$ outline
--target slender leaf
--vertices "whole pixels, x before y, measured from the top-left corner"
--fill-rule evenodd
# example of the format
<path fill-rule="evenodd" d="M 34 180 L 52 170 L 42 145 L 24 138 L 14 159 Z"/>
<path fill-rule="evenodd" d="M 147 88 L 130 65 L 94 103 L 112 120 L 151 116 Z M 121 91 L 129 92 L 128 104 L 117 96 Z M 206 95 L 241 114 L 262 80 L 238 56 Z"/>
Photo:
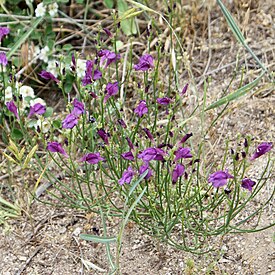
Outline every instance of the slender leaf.
<path fill-rule="evenodd" d="M 213 103 L 204 110 L 207 111 L 216 108 L 220 106 L 236 99 L 240 97 L 245 95 L 247 93 L 258 84 L 259 80 L 265 75 L 265 72 L 262 72 L 260 76 L 253 81 L 246 85 L 242 87 L 236 91 L 228 95 Z"/>
<path fill-rule="evenodd" d="M 16 51 L 27 39 L 31 34 L 37 27 L 42 21 L 45 18 L 43 17 L 38 17 L 36 19 L 28 30 L 28 31 L 23 34 L 16 42 L 10 50 L 7 55 L 7 59 L 10 59 L 11 57 Z"/>
<path fill-rule="evenodd" d="M 94 235 L 86 234 L 80 234 L 80 238 L 84 240 L 90 241 L 98 243 L 107 243 L 116 242 L 117 240 L 117 238 L 115 237 L 103 237 Z"/>
<path fill-rule="evenodd" d="M 252 56 L 254 59 L 262 69 L 266 72 L 267 70 L 266 68 L 261 62 L 251 49 L 247 44 L 245 41 L 245 38 L 239 28 L 235 21 L 230 13 L 224 5 L 221 0 L 217 0 L 217 2 L 221 9 L 223 14 L 225 17 L 230 28 L 237 39 L 246 49 Z"/>

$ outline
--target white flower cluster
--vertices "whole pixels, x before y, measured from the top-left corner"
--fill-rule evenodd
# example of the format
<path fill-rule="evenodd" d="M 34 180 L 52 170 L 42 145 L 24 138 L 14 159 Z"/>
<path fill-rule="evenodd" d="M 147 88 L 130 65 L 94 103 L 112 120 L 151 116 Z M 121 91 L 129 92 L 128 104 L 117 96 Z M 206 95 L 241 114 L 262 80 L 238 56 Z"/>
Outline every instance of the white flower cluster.
<path fill-rule="evenodd" d="M 45 16 L 47 9 L 48 7 L 48 11 L 51 17 L 53 17 L 57 14 L 58 10 L 58 4 L 56 3 L 49 4 L 48 6 L 44 6 L 44 5 L 45 4 L 42 3 L 38 4 L 36 9 L 35 10 L 35 15 L 36 17 L 40 17 Z"/>

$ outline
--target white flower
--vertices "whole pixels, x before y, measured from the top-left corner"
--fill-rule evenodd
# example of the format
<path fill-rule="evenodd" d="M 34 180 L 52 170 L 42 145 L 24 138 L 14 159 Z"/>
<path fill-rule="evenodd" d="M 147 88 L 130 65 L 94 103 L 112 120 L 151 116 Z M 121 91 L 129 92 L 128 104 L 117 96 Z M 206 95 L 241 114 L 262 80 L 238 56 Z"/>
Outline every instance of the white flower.
<path fill-rule="evenodd" d="M 36 129 L 37 131 L 38 126 L 42 132 L 42 133 L 46 133 L 50 130 L 51 126 L 50 122 L 47 120 L 46 119 L 42 121 L 41 119 L 40 120 L 39 118 L 34 126 Z"/>
<path fill-rule="evenodd" d="M 79 78 L 83 78 L 85 76 L 86 66 L 86 60 L 78 59 L 77 58 L 76 65 L 76 71 L 77 75 Z"/>
<path fill-rule="evenodd" d="M 39 59 L 44 61 L 46 64 L 48 61 L 48 54 L 50 50 L 48 46 L 45 46 L 45 47 L 41 49 L 40 54 L 40 55 Z"/>
<path fill-rule="evenodd" d="M 25 97 L 34 97 L 34 91 L 32 87 L 24 85 L 25 86 L 23 86 L 19 88 L 19 92 L 22 96 L 24 100 Z"/>
<path fill-rule="evenodd" d="M 53 4 L 48 5 L 48 10 L 51 17 L 53 17 L 57 14 L 58 10 L 58 4 L 57 3 L 53 3 Z"/>
<path fill-rule="evenodd" d="M 49 59 L 48 64 L 46 71 L 47 71 L 51 73 L 56 77 L 58 76 L 58 74 L 59 68 L 55 65 L 59 63 L 54 60 L 50 60 Z"/>
<path fill-rule="evenodd" d="M 13 98 L 12 88 L 13 87 L 9 86 L 5 89 L 5 97 L 4 101 L 5 103 L 11 101 Z"/>
<path fill-rule="evenodd" d="M 41 4 L 38 4 L 36 10 L 35 8 L 35 13 L 36 17 L 40 17 L 44 16 L 46 12 L 46 8 L 44 7 L 43 3 L 39 3 Z"/>
<path fill-rule="evenodd" d="M 42 105 L 46 106 L 46 102 L 41 98 L 37 97 L 39 98 L 32 99 L 30 102 L 30 106 L 32 106 L 38 103 L 40 103 Z"/>

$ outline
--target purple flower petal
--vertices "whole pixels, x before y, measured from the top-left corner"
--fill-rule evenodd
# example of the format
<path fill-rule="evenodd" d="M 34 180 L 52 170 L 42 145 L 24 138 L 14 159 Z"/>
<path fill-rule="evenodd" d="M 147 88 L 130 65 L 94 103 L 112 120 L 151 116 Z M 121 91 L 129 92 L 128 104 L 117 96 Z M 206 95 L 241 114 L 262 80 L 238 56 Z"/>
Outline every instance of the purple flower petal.
<path fill-rule="evenodd" d="M 178 178 L 182 176 L 183 175 L 185 171 L 185 167 L 181 164 L 177 164 L 172 173 L 172 182 L 173 184 L 177 182 Z"/>
<path fill-rule="evenodd" d="M 178 150 L 174 152 L 175 156 L 176 156 L 174 160 L 175 161 L 176 161 L 182 158 L 192 158 L 192 154 L 189 152 L 191 151 L 190 148 L 179 148 Z"/>
<path fill-rule="evenodd" d="M 158 160 L 163 161 L 164 159 L 164 155 L 166 154 L 162 149 L 158 148 L 151 147 L 144 150 L 138 155 L 138 158 L 142 159 L 146 163 L 152 160 Z"/>
<path fill-rule="evenodd" d="M 108 50 L 101 50 L 98 52 L 98 56 L 101 57 L 100 64 L 101 67 L 106 59 L 107 61 L 104 68 L 107 68 L 111 63 L 115 62 L 121 58 L 120 54 L 115 54 L 115 53 Z"/>
<path fill-rule="evenodd" d="M 104 142 L 104 143 L 108 145 L 109 143 L 108 139 L 109 137 L 108 133 L 104 131 L 106 130 L 103 129 L 99 129 L 97 133 L 102 139 Z"/>
<path fill-rule="evenodd" d="M 182 144 L 186 142 L 189 138 L 193 136 L 193 134 L 192 133 L 188 133 L 190 134 L 186 134 L 181 140 L 180 143 Z"/>
<path fill-rule="evenodd" d="M 142 175 L 147 169 L 148 171 L 148 172 L 146 176 L 145 177 L 146 181 L 147 180 L 152 176 L 152 169 L 149 168 L 149 164 L 148 163 L 143 165 L 141 166 L 140 166 L 139 170 L 139 174 Z"/>
<path fill-rule="evenodd" d="M 255 184 L 256 186 L 256 182 L 248 178 L 244 178 L 242 181 L 241 187 L 242 187 L 249 190 L 251 192 L 252 192 L 252 188 Z"/>
<path fill-rule="evenodd" d="M 79 101 L 75 98 L 73 102 L 73 105 L 74 107 L 71 113 L 72 114 L 76 116 L 78 116 L 84 113 L 85 112 L 84 105 L 83 103 Z"/>
<path fill-rule="evenodd" d="M 134 159 L 134 157 L 131 151 L 123 153 L 121 155 L 123 159 L 133 161 Z"/>
<path fill-rule="evenodd" d="M 65 151 L 60 143 L 56 142 L 48 142 L 46 149 L 52 152 L 57 152 L 65 156 L 66 157 L 68 157 L 68 155 Z"/>
<path fill-rule="evenodd" d="M 7 102 L 6 105 L 9 111 L 13 113 L 16 117 L 18 120 L 19 118 L 19 117 L 16 105 L 15 105 L 14 101 L 9 101 L 11 102 Z"/>
<path fill-rule="evenodd" d="M 29 119 L 32 115 L 37 114 L 41 115 L 44 114 L 46 111 L 46 106 L 43 105 L 39 103 L 38 103 L 34 104 L 34 105 L 30 107 L 30 111 L 28 117 Z"/>
<path fill-rule="evenodd" d="M 0 43 L 2 39 L 5 35 L 9 34 L 10 30 L 8 27 L 0 27 Z"/>
<path fill-rule="evenodd" d="M 163 97 L 165 98 L 157 98 L 157 103 L 161 105 L 168 105 L 171 101 L 171 99 L 167 97 Z"/>
<path fill-rule="evenodd" d="M 153 57 L 149 54 L 146 54 L 142 56 L 139 59 L 139 60 L 138 64 L 134 65 L 134 69 L 137 71 L 146 71 L 150 69 L 150 68 L 154 68 L 154 61 Z"/>
<path fill-rule="evenodd" d="M 125 183 L 130 184 L 131 181 L 135 173 L 133 169 L 129 166 L 127 170 L 125 171 L 124 172 L 121 179 L 120 178 L 118 182 L 121 186 L 122 185 Z"/>
<path fill-rule="evenodd" d="M 141 100 L 139 104 L 134 111 L 136 113 L 137 113 L 139 117 L 142 117 L 144 114 L 148 113 L 148 109 L 146 103 L 146 101 L 145 100 Z"/>
<path fill-rule="evenodd" d="M 92 83 L 94 81 L 101 78 L 102 77 L 102 73 L 97 69 L 94 69 L 94 66 L 95 62 L 91 60 L 88 60 L 86 63 L 86 69 L 84 78 L 82 80 L 82 85 L 85 86 Z"/>
<path fill-rule="evenodd" d="M 108 83 L 106 87 L 107 94 L 104 99 L 104 102 L 105 104 L 108 99 L 110 97 L 117 94 L 119 89 L 118 84 L 118 82 L 114 82 L 116 83 Z"/>
<path fill-rule="evenodd" d="M 96 164 L 100 162 L 100 161 L 104 161 L 105 159 L 102 157 L 101 157 L 99 152 L 95 152 L 97 153 L 89 153 L 83 156 L 80 160 L 82 162 L 86 161 L 87 162 L 91 164 Z"/>
<path fill-rule="evenodd" d="M 215 188 L 221 187 L 227 184 L 227 180 L 234 177 L 226 171 L 217 171 L 209 176 L 208 181 L 212 183 L 213 187 L 217 187 Z"/>
<path fill-rule="evenodd" d="M 5 52 L 0 52 L 0 64 L 3 64 L 1 65 L 5 66 L 9 63 L 8 62 Z"/>
<path fill-rule="evenodd" d="M 56 78 L 53 74 L 44 70 L 39 74 L 42 78 L 43 78 L 47 80 L 53 80 L 57 83 L 61 82 L 60 81 L 60 80 Z"/>
<path fill-rule="evenodd" d="M 187 83 L 182 90 L 183 91 L 179 94 L 182 96 L 185 94 L 186 94 L 188 87 L 189 84 Z"/>
<path fill-rule="evenodd" d="M 152 134 L 148 128 L 143 128 L 143 130 L 146 134 L 149 139 L 153 141 L 154 139 L 153 135 Z"/>
<path fill-rule="evenodd" d="M 262 143 L 258 146 L 256 150 L 250 159 L 251 161 L 256 159 L 265 154 L 271 150 L 273 146 L 272 142 L 264 142 Z"/>
<path fill-rule="evenodd" d="M 77 125 L 78 121 L 78 117 L 77 117 L 73 114 L 68 114 L 64 120 L 62 122 L 62 128 L 68 129 L 72 129 L 73 127 Z"/>

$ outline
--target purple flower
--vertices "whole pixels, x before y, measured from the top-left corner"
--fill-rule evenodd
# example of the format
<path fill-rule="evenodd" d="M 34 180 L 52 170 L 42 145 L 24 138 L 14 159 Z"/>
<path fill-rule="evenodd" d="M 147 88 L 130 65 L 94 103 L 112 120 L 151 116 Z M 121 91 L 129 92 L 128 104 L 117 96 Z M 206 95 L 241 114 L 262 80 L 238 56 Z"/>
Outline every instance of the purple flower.
<path fill-rule="evenodd" d="M 115 62 L 121 58 L 120 54 L 115 54 L 115 53 L 108 50 L 101 50 L 98 52 L 98 56 L 101 57 L 100 64 L 101 67 L 102 65 L 103 64 L 106 59 L 107 61 L 104 68 L 107 68 L 111 63 Z"/>
<path fill-rule="evenodd" d="M 230 174 L 229 175 L 228 171 L 217 171 L 209 176 L 208 181 L 209 182 L 211 182 L 213 186 L 214 187 L 218 188 L 223 186 L 227 184 L 227 180 L 231 178 L 235 178 Z"/>
<path fill-rule="evenodd" d="M 112 37 L 112 34 L 109 29 L 105 28 L 103 28 L 104 32 L 109 36 L 107 37 Z"/>
<path fill-rule="evenodd" d="M 178 178 L 182 176 L 184 174 L 185 168 L 182 164 L 177 164 L 172 173 L 172 183 L 175 184 L 177 182 Z"/>
<path fill-rule="evenodd" d="M 152 134 L 149 130 L 148 128 L 143 128 L 143 130 L 146 134 L 149 139 L 153 141 L 154 139 L 153 135 Z"/>
<path fill-rule="evenodd" d="M 8 62 L 5 52 L 0 52 L 0 64 L 3 64 L 1 65 L 6 66 Z"/>
<path fill-rule="evenodd" d="M 162 161 L 164 160 L 163 155 L 164 157 L 165 153 L 162 149 L 158 148 L 151 147 L 144 150 L 138 155 L 138 158 L 142 159 L 146 163 L 152 160 L 158 160 Z"/>
<path fill-rule="evenodd" d="M 114 82 L 116 83 L 108 83 L 106 87 L 107 94 L 106 95 L 104 99 L 104 102 L 105 104 L 108 99 L 109 98 L 112 96 L 117 94 L 119 89 L 118 84 L 118 82 Z"/>
<path fill-rule="evenodd" d="M 192 133 L 188 133 L 190 134 L 186 134 L 181 140 L 180 143 L 182 144 L 186 142 L 192 135 L 193 137 L 193 134 Z"/>
<path fill-rule="evenodd" d="M 242 181 L 241 187 L 242 187 L 249 190 L 251 192 L 252 192 L 252 188 L 255 184 L 256 186 L 256 182 L 248 178 L 244 178 Z"/>
<path fill-rule="evenodd" d="M 73 102 L 73 105 L 74 107 L 71 113 L 72 114 L 76 116 L 78 116 L 84 113 L 85 109 L 84 110 L 84 105 L 83 103 L 79 101 L 75 98 Z"/>
<path fill-rule="evenodd" d="M 106 133 L 104 129 L 99 129 L 97 133 L 102 139 L 104 142 L 104 143 L 108 145 L 109 144 L 108 137 L 109 137 L 108 133 Z"/>
<path fill-rule="evenodd" d="M 146 101 L 145 100 L 141 100 L 139 104 L 134 111 L 134 112 L 138 114 L 139 117 L 141 117 L 145 114 L 148 113 L 148 109 L 146 103 Z"/>
<path fill-rule="evenodd" d="M 72 54 L 72 64 L 71 68 L 74 72 L 76 69 L 76 61 L 75 56 L 76 55 Z"/>
<path fill-rule="evenodd" d="M 140 165 L 139 172 L 140 176 L 142 174 L 147 170 L 148 170 L 148 172 L 146 176 L 145 177 L 146 181 L 147 180 L 152 176 L 152 171 L 149 167 L 149 164 L 145 164 L 141 166 Z"/>
<path fill-rule="evenodd" d="M 187 83 L 182 90 L 183 91 L 179 94 L 182 96 L 185 94 L 186 94 L 188 87 L 189 84 Z"/>
<path fill-rule="evenodd" d="M 78 117 L 73 114 L 68 114 L 64 120 L 62 122 L 62 128 L 68 129 L 72 129 L 73 127 L 77 125 L 78 121 Z"/>
<path fill-rule="evenodd" d="M 30 111 L 28 117 L 29 119 L 33 114 L 37 114 L 41 115 L 45 113 L 46 111 L 46 106 L 43 105 L 39 103 L 38 103 L 34 104 L 34 105 L 30 107 Z"/>
<path fill-rule="evenodd" d="M 56 142 L 48 142 L 46 149 L 52 152 L 57 152 L 65 156 L 66 157 L 68 157 L 68 155 L 65 151 L 60 143 Z"/>
<path fill-rule="evenodd" d="M 97 153 L 89 153 L 84 155 L 79 161 L 83 162 L 85 161 L 91 164 L 96 164 L 100 162 L 101 161 L 103 161 L 106 160 L 102 157 L 101 157 L 99 152 L 95 152 Z"/>
<path fill-rule="evenodd" d="M 127 126 L 124 121 L 125 120 L 119 119 L 118 118 L 118 122 L 121 126 L 121 127 L 125 129 L 126 127 L 127 129 Z"/>
<path fill-rule="evenodd" d="M 148 54 L 146 54 L 142 56 L 139 59 L 139 60 L 138 64 L 134 65 L 134 69 L 137 71 L 146 71 L 150 69 L 150 68 L 154 68 L 154 60 L 152 56 Z"/>
<path fill-rule="evenodd" d="M 129 166 L 127 170 L 125 171 L 124 172 L 121 179 L 120 178 L 118 182 L 121 186 L 122 185 L 125 183 L 130 184 L 131 181 L 135 173 L 133 169 Z"/>
<path fill-rule="evenodd" d="M 39 74 L 42 78 L 43 78 L 47 80 L 53 80 L 57 83 L 61 82 L 60 81 L 60 80 L 56 78 L 53 74 L 44 70 Z"/>
<path fill-rule="evenodd" d="M 7 102 L 6 105 L 9 111 L 13 113 L 16 117 L 18 120 L 19 118 L 19 117 L 16 105 L 15 105 L 14 101 L 9 101 L 11 102 Z"/>
<path fill-rule="evenodd" d="M 5 35 L 9 34 L 10 30 L 9 28 L 5 27 L 0 27 L 0 43 L 2 39 Z"/>
<path fill-rule="evenodd" d="M 134 159 L 134 157 L 131 151 L 123 153 L 121 155 L 123 159 L 133 161 Z"/>
<path fill-rule="evenodd" d="M 256 150 L 250 159 L 251 161 L 256 159 L 257 158 L 258 158 L 271 150 L 273 146 L 272 142 L 264 142 L 262 143 L 258 146 Z"/>
<path fill-rule="evenodd" d="M 192 158 L 192 154 L 189 152 L 191 151 L 190 148 L 179 148 L 178 150 L 174 152 L 175 156 L 176 156 L 174 160 L 175 161 L 176 161 L 182 158 Z"/>
<path fill-rule="evenodd" d="M 131 150 L 135 149 L 134 148 L 134 146 L 130 138 L 128 137 L 126 137 L 127 142 Z"/>
<path fill-rule="evenodd" d="M 92 83 L 94 81 L 101 78 L 102 77 L 102 73 L 97 69 L 94 70 L 94 61 L 90 60 L 89 59 L 86 63 L 86 69 L 84 78 L 82 80 L 82 85 L 85 86 Z"/>
<path fill-rule="evenodd" d="M 165 98 L 157 98 L 157 103 L 161 105 L 168 105 L 171 101 L 171 99 L 167 97 L 163 97 Z"/>

